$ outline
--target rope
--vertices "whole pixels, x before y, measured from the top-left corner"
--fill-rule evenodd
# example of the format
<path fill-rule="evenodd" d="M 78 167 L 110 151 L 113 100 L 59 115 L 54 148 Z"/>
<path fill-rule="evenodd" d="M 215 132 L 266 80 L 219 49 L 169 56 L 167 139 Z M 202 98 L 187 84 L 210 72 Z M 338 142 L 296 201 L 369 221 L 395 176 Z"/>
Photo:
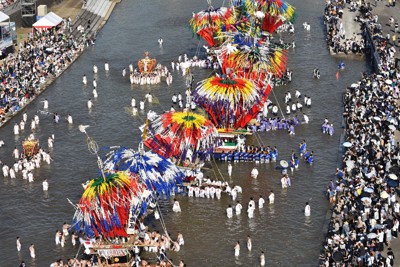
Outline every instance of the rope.
<path fill-rule="evenodd" d="M 156 210 L 158 211 L 160 218 L 160 222 L 163 229 L 166 235 L 171 239 L 168 233 L 165 222 L 162 215 L 161 210 L 158 203 L 157 198 L 156 200 Z M 141 172 L 139 172 L 139 176 L 141 176 Z M 152 189 L 153 193 L 155 193 L 154 189 L 153 191 Z M 140 195 L 143 192 L 139 192 Z"/>
<path fill-rule="evenodd" d="M 212 166 L 212 168 L 214 175 L 216 178 L 217 179 L 218 179 L 217 174 L 215 171 L 214 167 Z M 211 162 L 211 166 L 212 164 L 213 165 L 212 161 Z M 214 159 L 214 156 L 213 157 Z"/>
<path fill-rule="evenodd" d="M 78 250 L 74 258 L 75 259 L 77 259 L 81 248 L 82 246 L 82 242 L 79 246 Z"/>
<path fill-rule="evenodd" d="M 170 234 L 169 236 L 165 223 L 165 222 L 162 215 L 161 210 L 157 201 L 156 202 L 156 210 L 158 211 L 160 218 L 160 223 L 165 233 L 170 240 L 171 240 Z M 172 263 L 166 255 L 167 254 L 164 254 L 166 259 L 167 259 L 168 262 L 170 262 L 172 266 L 177 267 L 177 266 Z M 157 255 L 156 251 L 155 254 L 156 254 L 158 258 L 161 258 Z"/>
<path fill-rule="evenodd" d="M 197 57 L 200 49 L 199 48 L 200 44 L 200 40 L 199 39 L 198 44 L 196 50 L 195 56 Z"/>
<path fill-rule="evenodd" d="M 163 229 L 166 235 L 170 238 L 170 237 L 166 228 L 165 222 L 162 215 L 161 210 L 157 201 L 156 206 L 156 207 L 160 216 L 160 222 Z"/>
<path fill-rule="evenodd" d="M 172 261 L 168 258 L 166 254 L 164 254 L 166 260 L 174 267 L 179 267 L 176 265 L 174 265 Z M 160 259 L 160 255 L 159 257 L 155 251 L 155 255 L 156 254 L 158 259 Z"/>
<path fill-rule="evenodd" d="M 169 235 L 165 225 L 165 223 L 163 219 L 161 211 L 159 207 L 157 199 L 154 200 L 156 200 L 155 204 L 156 202 L 156 208 L 158 211 L 159 212 L 161 225 L 164 231 L 169 238 Z M 142 180 L 144 180 L 142 176 L 141 172 L 138 172 L 139 178 L 140 176 Z M 143 192 L 139 191 L 139 195 L 142 200 L 142 193 Z M 153 190 L 152 189 L 153 196 L 153 198 L 156 192 Z"/>
<path fill-rule="evenodd" d="M 213 155 L 212 159 L 213 157 L 213 161 L 216 167 L 216 168 L 218 171 L 224 182 L 226 182 L 226 181 L 220 170 L 217 165 L 215 161 L 215 157 Z M 214 168 L 212 168 L 215 176 L 217 177 L 216 173 Z"/>
<path fill-rule="evenodd" d="M 283 113 L 279 103 L 273 89 L 271 90 L 274 96 L 276 102 L 283 118 L 286 119 L 284 114 Z"/>
<path fill-rule="evenodd" d="M 255 134 L 255 135 L 259 145 L 261 145 L 259 146 L 263 145 L 262 139 L 261 138 L 258 133 L 257 131 Z"/>

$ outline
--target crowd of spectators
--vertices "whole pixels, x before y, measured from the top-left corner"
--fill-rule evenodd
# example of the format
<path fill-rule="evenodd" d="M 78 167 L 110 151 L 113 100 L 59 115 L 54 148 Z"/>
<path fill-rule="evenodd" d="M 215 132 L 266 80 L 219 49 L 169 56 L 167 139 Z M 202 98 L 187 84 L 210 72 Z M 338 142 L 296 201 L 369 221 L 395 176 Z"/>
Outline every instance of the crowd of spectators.
<path fill-rule="evenodd" d="M 393 76 L 373 75 L 365 75 L 357 87 L 353 87 L 345 92 L 345 116 L 347 125 L 346 136 L 351 146 L 346 150 L 343 161 L 345 169 L 337 171 L 337 181 L 330 183 L 327 190 L 334 206 L 324 252 L 321 256 L 321 266 L 332 266 L 340 262 L 348 265 L 344 266 L 370 266 L 393 266 L 393 259 L 388 252 L 387 258 L 382 255 L 384 244 L 389 246 L 393 237 L 397 237 L 399 224 L 400 206 L 397 200 L 397 191 L 398 184 L 395 174 L 399 172 L 391 167 L 400 164 L 400 147 L 394 136 L 394 131 L 399 128 L 400 116 L 400 110 L 396 105 L 398 97 L 398 83 L 396 79 L 400 79 L 398 69 Z M 388 80 L 395 81 L 389 85 Z"/>
<path fill-rule="evenodd" d="M 389 20 L 389 24 L 394 33 L 392 36 L 390 33 L 384 34 L 382 30 L 382 26 L 377 15 L 375 15 L 364 21 L 365 28 L 367 27 L 369 36 L 371 37 L 370 41 L 368 45 L 373 47 L 372 51 L 376 51 L 373 56 L 377 57 L 377 68 L 379 72 L 383 72 L 386 76 L 394 72 L 395 68 L 393 67 L 399 66 L 399 59 L 396 59 L 395 56 L 397 52 L 396 47 L 400 47 L 400 37 L 397 37 L 397 34 L 400 33 L 397 22 L 396 23 L 392 17 Z"/>
<path fill-rule="evenodd" d="M 349 33 L 346 34 L 345 28 L 343 22 L 343 18 L 344 10 L 347 5 L 349 10 L 355 12 L 358 10 L 361 14 L 365 14 L 364 11 L 365 6 L 363 1 L 356 1 L 332 0 L 328 0 L 325 7 L 324 16 L 324 21 L 327 26 L 327 41 L 328 47 L 336 54 L 341 53 L 350 54 L 348 53 L 358 54 L 362 53 L 365 47 L 363 38 L 362 40 L 355 34 L 349 37 Z M 369 5 L 366 11 L 369 11 L 370 7 Z"/>
<path fill-rule="evenodd" d="M 382 266 L 389 267 L 394 266 L 394 253 L 390 247 L 392 239 L 398 237 L 400 214 L 400 205 L 398 201 L 398 178 L 400 178 L 400 145 L 395 136 L 395 131 L 400 129 L 400 109 L 397 103 L 400 96 L 400 70 L 395 58 L 396 49 L 385 39 L 376 34 L 374 40 L 380 59 L 379 70 L 371 75 L 364 74 L 361 80 L 347 89 L 344 99 L 345 110 L 344 115 L 346 123 L 346 149 L 343 160 L 344 170 L 337 169 L 336 181 L 331 181 L 327 189 L 333 211 L 324 248 L 320 256 L 320 266 Z M 371 22 L 367 25 L 376 25 L 375 17 L 371 16 Z"/>
<path fill-rule="evenodd" d="M 0 63 L 0 125 L 4 123 L 7 116 L 11 116 L 16 112 L 22 108 L 42 90 L 45 83 L 52 78 L 58 76 L 77 56 L 84 48 L 85 43 L 78 43 L 77 39 L 70 35 L 69 22 L 68 20 L 64 20 L 59 26 L 48 30 L 41 31 L 37 31 L 29 35 L 28 39 L 20 43 L 19 51 L 14 54 L 10 54 Z"/>

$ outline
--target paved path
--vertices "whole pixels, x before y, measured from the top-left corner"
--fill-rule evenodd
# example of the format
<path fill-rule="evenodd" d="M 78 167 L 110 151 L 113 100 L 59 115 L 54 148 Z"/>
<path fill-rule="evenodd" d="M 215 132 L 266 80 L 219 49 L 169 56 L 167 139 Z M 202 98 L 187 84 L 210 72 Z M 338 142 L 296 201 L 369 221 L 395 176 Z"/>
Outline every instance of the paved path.
<path fill-rule="evenodd" d="M 362 36 L 361 25 L 358 23 L 354 21 L 354 20 L 359 13 L 358 11 L 352 12 L 349 9 L 350 5 L 347 4 L 346 8 L 344 10 L 342 20 L 343 26 L 345 30 L 345 38 L 343 41 L 350 39 L 355 36 L 357 41 L 361 41 L 363 37 Z"/>
<path fill-rule="evenodd" d="M 350 5 L 348 4 L 347 4 L 343 11 L 343 13 L 341 21 L 343 25 L 345 32 L 345 38 L 340 40 L 340 43 L 343 44 L 348 40 L 351 38 L 355 37 L 358 44 L 363 38 L 361 29 L 361 25 L 358 22 L 354 21 L 354 20 L 359 13 L 358 11 L 352 12 L 349 9 Z M 341 53 L 335 54 L 332 48 L 330 48 L 330 52 L 332 56 L 342 56 L 349 57 L 355 56 L 359 57 L 361 55 L 356 55 L 352 53 L 347 54 Z"/>
<path fill-rule="evenodd" d="M 389 20 L 391 16 L 400 24 L 400 5 L 399 1 L 396 2 L 398 2 L 395 7 L 389 7 L 387 3 L 389 2 L 385 1 L 379 1 L 377 2 L 377 6 L 375 6 L 375 1 L 369 0 L 366 2 L 370 2 L 373 9 L 371 13 L 379 15 L 378 16 L 378 21 L 381 25 L 384 37 L 388 32 L 391 36 L 395 34 L 394 30 L 394 26 L 390 26 Z M 400 50 L 399 43 L 397 40 L 396 48 L 396 52 L 395 56 L 400 59 Z M 400 37 L 400 33 L 396 33 L 396 39 Z"/>

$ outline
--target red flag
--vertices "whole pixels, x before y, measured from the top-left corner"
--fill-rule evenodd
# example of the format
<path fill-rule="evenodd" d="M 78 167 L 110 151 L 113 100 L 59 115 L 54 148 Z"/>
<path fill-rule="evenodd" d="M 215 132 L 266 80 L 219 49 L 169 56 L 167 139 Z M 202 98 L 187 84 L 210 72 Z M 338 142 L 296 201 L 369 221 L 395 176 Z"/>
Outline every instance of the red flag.
<path fill-rule="evenodd" d="M 339 72 L 337 70 L 336 74 L 336 78 L 338 81 L 339 77 Z"/>

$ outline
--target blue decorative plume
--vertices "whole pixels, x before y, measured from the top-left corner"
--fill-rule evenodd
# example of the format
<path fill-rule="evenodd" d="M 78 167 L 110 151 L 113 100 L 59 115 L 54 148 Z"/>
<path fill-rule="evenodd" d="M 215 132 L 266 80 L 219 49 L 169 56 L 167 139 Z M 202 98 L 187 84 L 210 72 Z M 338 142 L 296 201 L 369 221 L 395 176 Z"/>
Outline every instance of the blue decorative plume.
<path fill-rule="evenodd" d="M 184 178 L 184 174 L 169 160 L 151 151 L 141 153 L 132 149 L 121 147 L 118 148 L 109 152 L 104 159 L 104 170 L 109 171 L 129 171 L 138 174 L 141 180 L 149 190 L 154 191 L 165 196 L 170 196 L 178 184 L 182 184 L 182 179 Z"/>

